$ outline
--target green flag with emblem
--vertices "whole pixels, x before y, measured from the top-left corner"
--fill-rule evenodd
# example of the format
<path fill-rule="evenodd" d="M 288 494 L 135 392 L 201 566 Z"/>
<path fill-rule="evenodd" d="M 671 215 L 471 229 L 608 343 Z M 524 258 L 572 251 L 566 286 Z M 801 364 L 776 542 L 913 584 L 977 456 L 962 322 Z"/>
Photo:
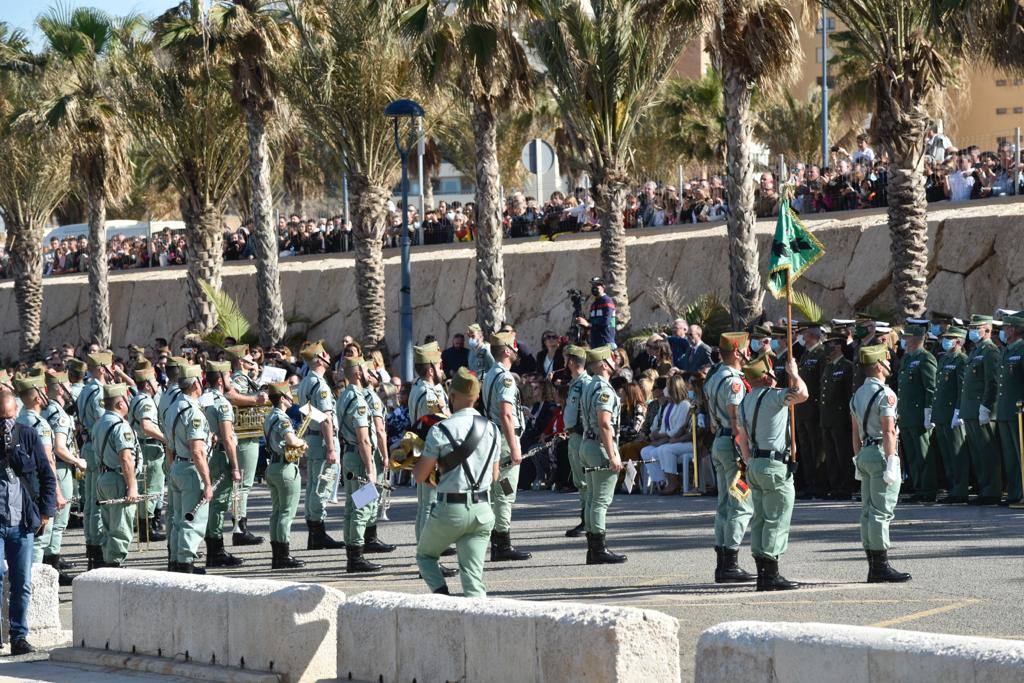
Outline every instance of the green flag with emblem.
<path fill-rule="evenodd" d="M 788 199 L 783 199 L 780 205 L 777 223 L 772 245 L 768 276 L 766 286 L 777 299 L 785 295 L 788 274 L 790 284 L 795 281 L 814 263 L 825 253 L 823 245 L 806 227 L 792 209 Z"/>

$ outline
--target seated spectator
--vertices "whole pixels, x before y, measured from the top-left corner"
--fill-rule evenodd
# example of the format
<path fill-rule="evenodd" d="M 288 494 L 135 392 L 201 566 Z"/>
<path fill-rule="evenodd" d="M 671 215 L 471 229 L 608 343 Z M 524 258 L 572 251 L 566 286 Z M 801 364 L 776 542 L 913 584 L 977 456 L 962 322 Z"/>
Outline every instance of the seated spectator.
<path fill-rule="evenodd" d="M 686 493 L 689 489 L 689 473 L 693 452 L 690 417 L 691 404 L 688 398 L 688 389 L 686 380 L 679 374 L 670 376 L 667 380 L 667 389 L 668 401 L 662 409 L 656 439 L 652 433 L 651 444 L 641 450 L 642 460 L 657 460 L 650 469 L 652 479 L 666 482 L 659 493 L 663 495 L 673 495 L 682 490 Z"/>

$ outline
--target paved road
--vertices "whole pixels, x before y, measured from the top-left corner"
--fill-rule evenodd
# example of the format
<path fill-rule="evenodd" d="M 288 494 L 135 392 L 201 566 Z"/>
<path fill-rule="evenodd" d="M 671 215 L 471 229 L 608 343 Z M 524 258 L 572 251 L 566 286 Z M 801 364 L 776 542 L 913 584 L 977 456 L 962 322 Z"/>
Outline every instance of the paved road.
<path fill-rule="evenodd" d="M 752 587 L 724 587 L 713 584 L 714 557 L 711 534 L 714 500 L 709 498 L 619 496 L 610 515 L 609 546 L 630 556 L 628 563 L 616 566 L 585 566 L 585 539 L 566 539 L 562 532 L 574 523 L 578 500 L 571 494 L 521 492 L 513 520 L 514 542 L 535 554 L 531 562 L 487 564 L 486 578 L 490 595 L 535 600 L 598 602 L 661 610 L 679 618 L 684 680 L 691 678 L 696 641 L 702 630 L 723 621 L 740 619 L 831 622 L 1024 639 L 1024 610 L 1005 605 L 1024 594 L 1024 512 L 992 507 L 899 506 L 892 529 L 894 566 L 914 574 L 913 582 L 899 586 L 865 584 L 867 565 L 859 544 L 858 503 L 798 502 L 790 548 L 780 564 L 785 577 L 805 583 L 805 589 L 784 594 L 757 594 Z M 415 570 L 412 521 L 416 502 L 412 489 L 402 489 L 394 498 L 390 522 L 380 523 L 381 537 L 400 545 L 397 553 L 373 558 L 386 565 L 382 575 L 351 577 L 344 572 L 344 553 L 305 552 L 305 528 L 301 520 L 295 523 L 293 550 L 308 563 L 304 569 L 286 574 L 269 570 L 269 546 L 241 549 L 247 565 L 224 574 L 323 582 L 351 594 L 373 589 L 426 592 Z M 250 515 L 255 532 L 266 535 L 269 496 L 261 487 Z M 134 566 L 156 569 L 166 564 L 164 548 L 132 556 Z M 341 506 L 331 506 L 328 527 L 335 532 L 340 528 Z M 81 531 L 72 532 L 71 555 L 82 555 Z M 70 588 L 62 593 L 62 613 L 70 625 Z M 753 571 L 748 545 L 740 556 L 743 566 Z M 457 581 L 450 581 L 453 592 L 458 592 Z"/>

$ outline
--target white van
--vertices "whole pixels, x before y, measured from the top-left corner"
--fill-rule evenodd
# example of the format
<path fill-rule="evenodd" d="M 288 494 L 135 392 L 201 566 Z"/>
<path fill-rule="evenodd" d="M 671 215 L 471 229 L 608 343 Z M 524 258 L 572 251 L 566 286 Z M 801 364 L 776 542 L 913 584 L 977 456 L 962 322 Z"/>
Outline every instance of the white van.
<path fill-rule="evenodd" d="M 158 233 L 168 227 L 172 232 L 184 231 L 185 225 L 183 221 L 168 220 L 154 221 L 139 221 L 123 219 L 106 221 L 106 231 L 108 240 L 116 235 L 127 237 L 139 236 L 144 237 Z M 65 225 L 55 228 L 45 235 L 43 242 L 43 247 L 48 247 L 52 238 L 62 239 L 83 235 L 88 236 L 89 232 L 88 223 Z"/>

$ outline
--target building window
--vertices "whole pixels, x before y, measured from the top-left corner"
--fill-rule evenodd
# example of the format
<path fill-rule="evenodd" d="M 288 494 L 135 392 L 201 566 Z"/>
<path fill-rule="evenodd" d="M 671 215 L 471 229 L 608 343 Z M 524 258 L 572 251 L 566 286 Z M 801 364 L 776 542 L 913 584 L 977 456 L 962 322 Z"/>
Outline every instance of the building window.
<path fill-rule="evenodd" d="M 1024 113 L 1024 107 L 1018 106 L 1013 108 L 1013 113 L 1016 114 L 1020 114 Z"/>
<path fill-rule="evenodd" d="M 830 16 L 827 20 L 827 29 L 828 33 L 833 33 L 836 29 L 835 18 Z M 822 30 L 822 22 L 819 16 L 816 27 L 816 33 L 820 34 Z"/>
<path fill-rule="evenodd" d="M 1007 82 L 1008 83 L 1006 79 L 997 79 L 995 83 L 997 87 L 1003 87 L 1007 86 Z"/>
<path fill-rule="evenodd" d="M 461 194 L 461 177 L 452 177 L 450 178 L 441 178 L 440 181 L 439 194 Z"/>
<path fill-rule="evenodd" d="M 1006 115 L 1007 113 L 1007 108 L 1003 107 L 999 107 L 1001 108 L 996 108 L 996 115 Z"/>

